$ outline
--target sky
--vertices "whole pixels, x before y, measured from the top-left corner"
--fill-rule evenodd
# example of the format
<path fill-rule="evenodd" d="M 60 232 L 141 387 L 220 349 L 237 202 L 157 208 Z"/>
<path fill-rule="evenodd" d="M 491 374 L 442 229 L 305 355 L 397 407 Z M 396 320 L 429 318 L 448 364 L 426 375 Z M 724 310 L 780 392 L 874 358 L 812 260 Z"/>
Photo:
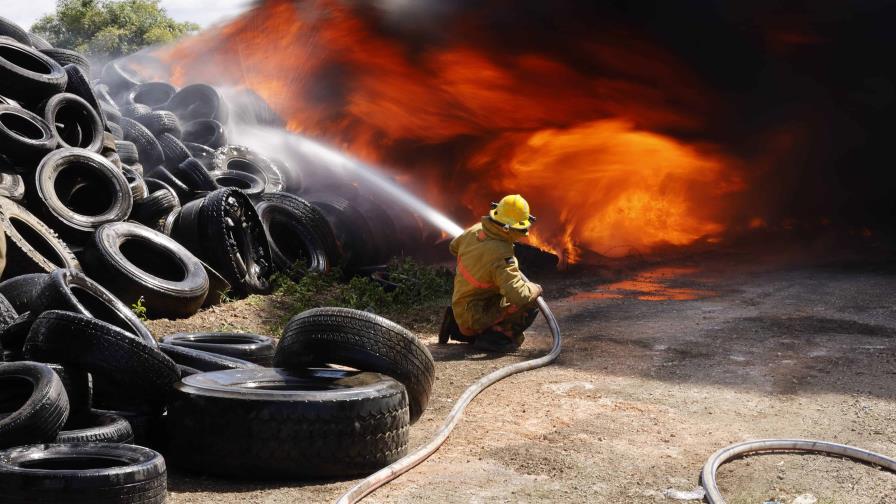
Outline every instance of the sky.
<path fill-rule="evenodd" d="M 179 21 L 191 21 L 205 27 L 236 15 L 247 9 L 254 2 L 250 0 L 161 0 L 161 4 L 171 17 Z M 27 30 L 38 19 L 44 15 L 55 11 L 56 0 L 3 0 L 2 16 L 12 20 Z"/>

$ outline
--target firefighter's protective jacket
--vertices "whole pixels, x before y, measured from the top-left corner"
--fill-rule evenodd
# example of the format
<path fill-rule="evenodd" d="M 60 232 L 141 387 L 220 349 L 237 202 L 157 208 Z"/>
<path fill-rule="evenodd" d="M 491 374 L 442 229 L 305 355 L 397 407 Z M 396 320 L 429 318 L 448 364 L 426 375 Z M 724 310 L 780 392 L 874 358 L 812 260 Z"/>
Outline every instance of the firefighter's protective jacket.
<path fill-rule="evenodd" d="M 454 282 L 452 305 L 456 321 L 463 332 L 468 334 L 479 332 L 495 324 L 506 317 L 533 303 L 540 292 L 536 285 L 523 279 L 514 254 L 512 234 L 484 216 L 481 222 L 471 227 L 451 242 L 450 251 L 457 256 L 457 271 Z"/>

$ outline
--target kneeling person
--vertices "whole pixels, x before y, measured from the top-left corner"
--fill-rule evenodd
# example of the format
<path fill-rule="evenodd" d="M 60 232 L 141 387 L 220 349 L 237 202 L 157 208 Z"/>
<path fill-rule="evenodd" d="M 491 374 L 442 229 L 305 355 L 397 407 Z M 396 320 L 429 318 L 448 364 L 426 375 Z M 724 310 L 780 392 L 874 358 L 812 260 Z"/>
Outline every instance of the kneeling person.
<path fill-rule="evenodd" d="M 458 258 L 451 306 L 446 313 L 440 334 L 440 343 L 446 343 L 449 339 L 472 343 L 481 350 L 506 352 L 517 350 L 524 340 L 523 331 L 531 325 L 538 313 L 535 303 L 543 291 L 539 285 L 525 280 L 520 272 L 513 248 L 514 243 L 527 235 L 535 216 L 530 216 L 528 203 L 519 195 L 505 196 L 478 224 L 471 227 L 451 242 L 450 251 Z"/>

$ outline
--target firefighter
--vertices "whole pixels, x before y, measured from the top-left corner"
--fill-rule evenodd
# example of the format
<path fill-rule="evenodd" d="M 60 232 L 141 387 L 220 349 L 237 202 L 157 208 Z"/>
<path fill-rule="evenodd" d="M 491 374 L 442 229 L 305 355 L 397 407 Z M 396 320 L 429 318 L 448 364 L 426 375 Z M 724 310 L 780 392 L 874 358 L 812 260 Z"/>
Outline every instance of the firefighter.
<path fill-rule="evenodd" d="M 514 243 L 528 235 L 528 230 L 536 218 L 529 213 L 529 205 L 523 197 L 517 194 L 503 197 L 481 221 L 468 229 L 450 243 L 450 252 L 458 257 L 451 305 L 446 312 L 439 338 L 440 343 L 447 343 L 449 339 L 473 344 L 476 349 L 495 352 L 513 352 L 524 342 L 523 331 L 531 325 L 538 312 L 535 302 L 542 292 L 540 285 L 528 281 L 522 276 L 514 252 Z"/>

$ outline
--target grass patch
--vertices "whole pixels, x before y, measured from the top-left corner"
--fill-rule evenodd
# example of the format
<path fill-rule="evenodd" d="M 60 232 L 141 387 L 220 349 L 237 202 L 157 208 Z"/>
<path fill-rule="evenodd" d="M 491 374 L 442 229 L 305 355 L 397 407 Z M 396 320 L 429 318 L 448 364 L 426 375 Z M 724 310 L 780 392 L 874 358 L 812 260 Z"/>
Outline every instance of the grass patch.
<path fill-rule="evenodd" d="M 288 275 L 276 275 L 273 281 L 276 287 L 276 293 L 286 304 L 287 315 L 281 320 L 281 329 L 291 316 L 311 308 L 327 306 L 351 308 L 376 313 L 391 319 L 414 330 L 429 330 L 441 320 L 444 307 L 449 304 L 453 285 L 453 273 L 446 268 L 423 265 L 409 258 L 393 259 L 384 272 L 376 274 L 376 278 L 358 276 L 345 281 L 342 274 L 338 269 L 325 273 L 310 273 L 298 270 Z"/>
<path fill-rule="evenodd" d="M 142 295 L 135 303 L 131 305 L 131 309 L 134 314 L 140 321 L 145 322 L 148 320 L 147 313 L 147 308 L 144 303 L 144 298 Z"/>

